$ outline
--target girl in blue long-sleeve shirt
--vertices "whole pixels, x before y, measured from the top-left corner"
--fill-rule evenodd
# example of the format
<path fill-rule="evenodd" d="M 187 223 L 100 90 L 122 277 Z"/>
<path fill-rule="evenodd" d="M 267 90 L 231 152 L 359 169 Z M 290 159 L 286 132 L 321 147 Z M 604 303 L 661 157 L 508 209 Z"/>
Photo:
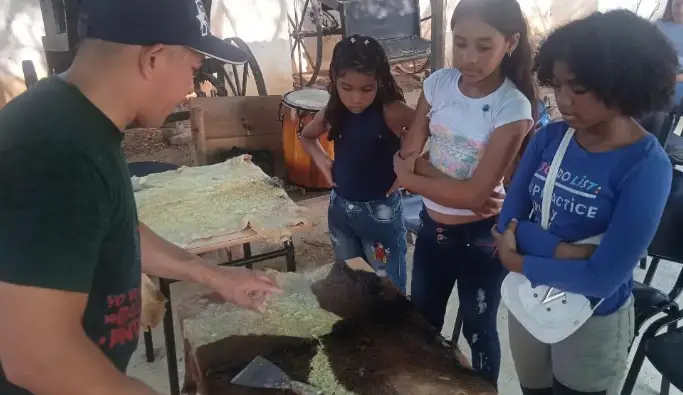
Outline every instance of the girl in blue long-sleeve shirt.
<path fill-rule="evenodd" d="M 501 262 L 511 271 L 524 274 L 533 286 L 544 285 L 584 296 L 594 302 L 603 299 L 587 322 L 566 339 L 550 346 L 534 338 L 512 314 L 509 319 L 510 342 L 517 372 L 525 395 L 592 394 L 613 394 L 626 367 L 628 348 L 633 336 L 632 271 L 655 235 L 671 187 L 672 165 L 655 137 L 641 128 L 632 118 L 651 111 L 666 108 L 674 88 L 678 57 L 663 36 L 648 22 L 627 11 L 594 14 L 558 29 L 541 46 L 536 61 L 539 83 L 554 87 L 557 103 L 565 121 L 550 124 L 539 131 L 526 150 L 511 184 L 494 234 L 497 238 Z M 550 166 L 562 139 L 570 128 L 575 130 L 559 168 L 551 200 L 548 231 L 540 226 L 543 191 Z M 599 246 L 578 246 L 571 243 L 597 235 L 603 235 Z"/>

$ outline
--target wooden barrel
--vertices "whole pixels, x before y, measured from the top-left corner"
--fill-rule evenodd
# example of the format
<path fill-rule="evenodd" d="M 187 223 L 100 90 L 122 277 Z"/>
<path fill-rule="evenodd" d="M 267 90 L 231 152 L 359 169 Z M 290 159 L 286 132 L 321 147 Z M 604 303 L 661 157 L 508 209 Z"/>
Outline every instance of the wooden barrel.
<path fill-rule="evenodd" d="M 310 190 L 323 189 L 328 189 L 332 187 L 310 157 L 304 150 L 299 139 L 299 135 L 305 126 L 310 123 L 316 114 L 325 107 L 329 98 L 327 91 L 316 89 L 303 89 L 285 94 L 282 99 L 281 110 L 283 141 L 283 150 L 287 182 Z M 327 140 L 327 133 L 320 136 L 319 140 L 323 148 L 331 158 L 334 158 L 333 142 Z"/>

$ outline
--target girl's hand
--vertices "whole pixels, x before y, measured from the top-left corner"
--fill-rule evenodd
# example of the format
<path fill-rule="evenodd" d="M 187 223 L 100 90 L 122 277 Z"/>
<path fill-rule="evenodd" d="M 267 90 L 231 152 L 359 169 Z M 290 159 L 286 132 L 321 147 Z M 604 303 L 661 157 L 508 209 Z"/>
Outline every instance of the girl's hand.
<path fill-rule="evenodd" d="M 397 176 L 408 173 L 414 173 L 416 160 L 420 156 L 417 153 L 411 154 L 407 157 L 405 159 L 401 157 L 400 152 L 398 150 L 394 156 L 393 164 L 394 162 L 394 170 Z"/>
<path fill-rule="evenodd" d="M 472 211 L 483 218 L 488 218 L 499 213 L 501 211 L 505 195 L 495 191 L 494 190 L 481 208 Z M 495 225 L 493 230 L 495 232 Z"/>
<path fill-rule="evenodd" d="M 332 172 L 333 161 L 331 159 L 327 158 L 327 159 L 322 165 L 318 166 L 329 185 L 333 187 L 337 186 L 334 182 Z"/>
<path fill-rule="evenodd" d="M 491 231 L 492 235 L 496 241 L 499 258 L 504 266 L 509 270 L 513 272 L 522 273 L 523 257 L 517 253 L 515 233 L 518 220 L 514 219 L 510 221 L 507 229 L 502 234 L 498 232 L 495 224 Z"/>

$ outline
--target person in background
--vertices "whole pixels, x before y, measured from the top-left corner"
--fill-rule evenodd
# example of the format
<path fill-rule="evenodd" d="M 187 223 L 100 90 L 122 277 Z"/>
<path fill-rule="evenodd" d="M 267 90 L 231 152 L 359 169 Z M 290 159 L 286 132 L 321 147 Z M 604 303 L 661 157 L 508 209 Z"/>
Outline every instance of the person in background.
<path fill-rule="evenodd" d="M 663 16 L 654 23 L 660 30 L 670 41 L 677 53 L 678 59 L 678 70 L 676 78 L 676 86 L 675 93 L 673 97 L 674 103 L 676 105 L 680 104 L 683 97 L 683 0 L 667 0 Z"/>
<path fill-rule="evenodd" d="M 337 260 L 364 257 L 379 273 L 386 273 L 389 278 L 402 292 L 406 292 L 406 231 L 403 221 L 401 194 L 394 186 L 393 156 L 399 150 L 401 134 L 413 119 L 414 110 L 406 104 L 402 91 L 394 80 L 386 54 L 380 44 L 371 37 L 353 35 L 342 40 L 335 46 L 330 66 L 329 102 L 301 132 L 301 142 L 304 149 L 334 187 L 331 193 L 328 220 L 331 239 Z M 323 150 L 317 139 L 328 132 L 328 139 L 334 142 L 334 162 Z"/>
<path fill-rule="evenodd" d="M 586 323 L 564 340 L 551 345 L 540 342 L 511 314 L 508 319 L 511 350 L 524 395 L 616 395 L 627 364 L 628 350 L 634 335 L 633 270 L 655 234 L 671 188 L 672 166 L 656 137 L 647 132 L 632 118 L 667 107 L 673 92 L 678 61 L 674 51 L 656 27 L 629 11 L 620 10 L 596 14 L 570 23 L 551 34 L 541 46 L 536 58 L 539 83 L 554 88 L 558 108 L 565 120 L 549 124 L 538 132 L 525 151 L 504 203 L 495 233 L 501 261 L 509 271 L 524 274 L 533 286 L 544 285 L 587 297 L 595 310 Z M 540 226 L 544 185 L 550 166 L 561 142 L 570 129 L 574 130 L 559 168 L 550 205 L 548 231 Z M 602 234 L 599 246 L 570 244 Z"/>
<path fill-rule="evenodd" d="M 496 220 L 504 194 L 503 179 L 534 123 L 535 91 L 531 76 L 532 54 L 526 22 L 517 0 L 462 0 L 457 5 L 451 21 L 453 36 L 453 63 L 456 68 L 439 70 L 425 80 L 422 94 L 419 99 L 414 120 L 395 159 L 395 169 L 400 183 L 408 190 L 423 196 L 425 207 L 421 214 L 423 223 L 416 240 L 411 291 L 412 301 L 427 320 L 438 329 L 442 328 L 447 303 L 457 280 L 464 335 L 472 350 L 472 366 L 487 380 L 496 385 L 500 367 L 501 354 L 496 321 L 500 298 L 500 286 L 506 272 L 496 256 L 495 245 L 490 230 Z M 430 133 L 428 158 L 418 157 Z"/>
<path fill-rule="evenodd" d="M 135 120 L 145 127 L 159 127 L 170 112 L 193 90 L 193 76 L 207 55 L 237 65 L 247 60 L 245 53 L 209 34 L 205 10 L 195 0 L 86 0 L 82 2 L 88 14 L 88 31 L 69 70 L 63 75 L 55 75 L 41 81 L 0 109 L 0 312 L 0 395 L 152 395 L 158 393 L 124 373 L 139 340 L 141 302 L 141 271 L 153 276 L 199 282 L 212 288 L 228 302 L 261 311 L 266 296 L 280 291 L 266 274 L 241 268 L 219 268 L 161 238 L 138 220 L 131 180 L 121 145 L 124 128 Z"/>

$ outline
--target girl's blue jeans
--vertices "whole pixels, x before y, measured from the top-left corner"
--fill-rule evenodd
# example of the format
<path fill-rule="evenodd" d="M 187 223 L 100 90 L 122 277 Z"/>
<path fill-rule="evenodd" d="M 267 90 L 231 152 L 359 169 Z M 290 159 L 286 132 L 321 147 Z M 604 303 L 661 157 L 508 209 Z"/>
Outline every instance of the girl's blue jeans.
<path fill-rule="evenodd" d="M 334 250 L 336 259 L 341 261 L 357 257 L 362 257 L 381 275 L 386 275 L 399 290 L 406 293 L 406 254 L 407 250 L 406 237 L 406 229 L 403 223 L 403 213 L 400 192 L 396 192 L 384 199 L 366 202 L 358 202 L 348 201 L 333 190 L 330 196 L 330 202 L 328 212 L 328 221 L 330 236 Z"/>
<path fill-rule="evenodd" d="M 490 229 L 496 222 L 496 217 L 460 225 L 445 225 L 432 220 L 424 209 L 420 215 L 422 223 L 416 240 L 411 288 L 411 298 L 413 303 L 425 318 L 438 330 L 442 330 L 447 303 L 457 280 L 459 300 L 463 321 L 463 334 L 471 348 L 473 368 L 484 378 L 496 385 L 500 368 L 501 353 L 497 327 L 497 313 L 501 298 L 500 288 L 507 271 L 499 261 Z"/>

